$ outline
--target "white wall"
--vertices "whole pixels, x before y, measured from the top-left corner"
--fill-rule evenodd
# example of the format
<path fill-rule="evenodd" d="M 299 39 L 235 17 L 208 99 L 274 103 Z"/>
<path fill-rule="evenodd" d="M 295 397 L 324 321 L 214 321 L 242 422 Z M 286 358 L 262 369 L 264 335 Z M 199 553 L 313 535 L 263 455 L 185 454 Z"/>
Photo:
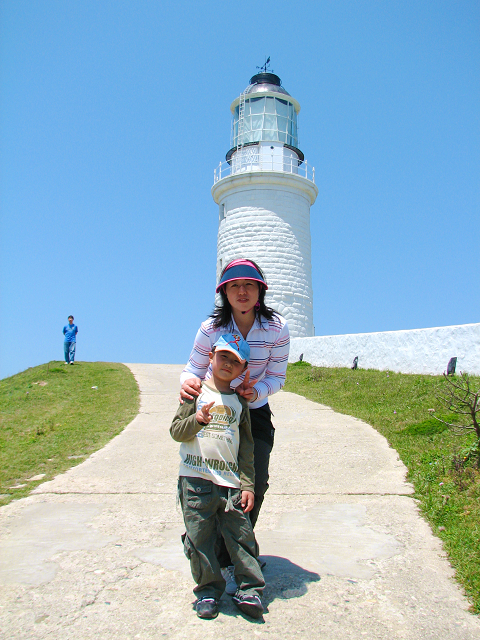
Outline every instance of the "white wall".
<path fill-rule="evenodd" d="M 461 371 L 480 375 L 480 323 L 411 330 L 302 338 L 292 338 L 289 362 L 296 362 L 303 352 L 303 360 L 316 366 L 333 367 L 351 367 L 355 356 L 358 356 L 358 367 L 364 369 L 388 370 L 405 373 L 442 374 L 446 369 L 450 357 L 457 356 L 456 373 Z"/>

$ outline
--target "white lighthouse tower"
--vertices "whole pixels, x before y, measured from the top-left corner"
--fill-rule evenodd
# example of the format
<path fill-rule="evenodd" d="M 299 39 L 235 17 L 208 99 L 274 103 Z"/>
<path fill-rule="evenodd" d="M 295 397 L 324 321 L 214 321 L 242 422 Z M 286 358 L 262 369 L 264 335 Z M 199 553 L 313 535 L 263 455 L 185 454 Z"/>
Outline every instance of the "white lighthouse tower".
<path fill-rule="evenodd" d="M 314 336 L 313 315 L 313 297 L 311 271 L 310 208 L 319 191 L 314 182 L 314 169 L 308 165 L 298 146 L 297 120 L 301 105 L 282 87 L 278 76 L 266 70 L 251 77 L 249 87 L 230 105 L 233 116 L 231 148 L 226 155 L 226 161 L 215 170 L 212 195 L 219 208 L 219 225 L 217 251 L 217 278 L 227 262 L 240 257 L 253 259 L 265 273 L 269 287 L 267 294 L 267 304 L 277 310 L 287 319 L 292 338 Z"/>

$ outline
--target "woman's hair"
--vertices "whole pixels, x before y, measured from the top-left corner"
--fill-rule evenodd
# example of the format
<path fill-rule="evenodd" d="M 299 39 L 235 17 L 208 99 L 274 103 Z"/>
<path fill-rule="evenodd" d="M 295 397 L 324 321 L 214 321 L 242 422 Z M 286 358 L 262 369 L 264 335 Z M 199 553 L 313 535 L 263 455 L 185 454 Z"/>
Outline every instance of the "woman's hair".
<path fill-rule="evenodd" d="M 214 310 L 210 316 L 213 320 L 213 327 L 217 329 L 224 326 L 228 326 L 232 321 L 232 308 L 225 292 L 225 285 L 218 291 L 221 299 L 220 304 L 215 304 Z M 259 308 L 254 310 L 256 318 L 260 319 L 261 316 L 270 320 L 278 313 L 270 307 L 266 306 L 265 301 L 266 289 L 262 284 L 258 283 L 259 289 Z M 255 267 L 266 282 L 264 274 L 257 264 L 253 260 L 248 259 L 251 264 Z M 220 281 L 230 264 L 230 262 L 221 272 Z"/>

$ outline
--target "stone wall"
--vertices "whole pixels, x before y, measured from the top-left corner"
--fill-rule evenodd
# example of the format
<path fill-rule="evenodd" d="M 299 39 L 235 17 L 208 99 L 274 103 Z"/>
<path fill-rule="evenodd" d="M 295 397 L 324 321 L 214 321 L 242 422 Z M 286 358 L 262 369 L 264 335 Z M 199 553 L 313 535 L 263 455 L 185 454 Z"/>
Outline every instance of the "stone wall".
<path fill-rule="evenodd" d="M 297 362 L 303 352 L 303 360 L 316 366 L 335 367 L 351 367 L 355 356 L 358 356 L 358 367 L 364 369 L 388 370 L 405 373 L 442 374 L 447 368 L 448 361 L 453 355 L 457 357 L 457 373 L 461 371 L 480 375 L 480 323 L 411 330 L 302 338 L 292 338 L 289 362 Z"/>

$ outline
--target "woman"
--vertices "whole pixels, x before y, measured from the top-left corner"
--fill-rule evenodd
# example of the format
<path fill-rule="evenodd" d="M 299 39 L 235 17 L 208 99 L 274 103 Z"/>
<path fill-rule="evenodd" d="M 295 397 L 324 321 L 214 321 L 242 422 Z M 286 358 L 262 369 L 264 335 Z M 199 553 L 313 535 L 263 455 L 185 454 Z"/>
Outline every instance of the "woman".
<path fill-rule="evenodd" d="M 225 333 L 240 333 L 250 346 L 251 356 L 247 373 L 232 382 L 232 387 L 249 402 L 252 430 L 255 446 L 254 452 L 255 476 L 255 505 L 249 516 L 254 527 L 269 483 L 269 460 L 274 440 L 274 432 L 268 400 L 268 396 L 280 390 L 284 385 L 289 352 L 289 331 L 285 319 L 265 304 L 265 295 L 268 288 L 263 273 L 256 263 L 250 260 L 241 259 L 230 262 L 223 270 L 216 291 L 220 296 L 220 304 L 216 305 L 212 314 L 200 327 L 188 362 L 181 376 L 181 398 L 192 398 L 200 393 L 201 380 L 211 377 L 208 354 L 218 338 Z M 234 586 L 227 583 L 227 592 Z"/>

